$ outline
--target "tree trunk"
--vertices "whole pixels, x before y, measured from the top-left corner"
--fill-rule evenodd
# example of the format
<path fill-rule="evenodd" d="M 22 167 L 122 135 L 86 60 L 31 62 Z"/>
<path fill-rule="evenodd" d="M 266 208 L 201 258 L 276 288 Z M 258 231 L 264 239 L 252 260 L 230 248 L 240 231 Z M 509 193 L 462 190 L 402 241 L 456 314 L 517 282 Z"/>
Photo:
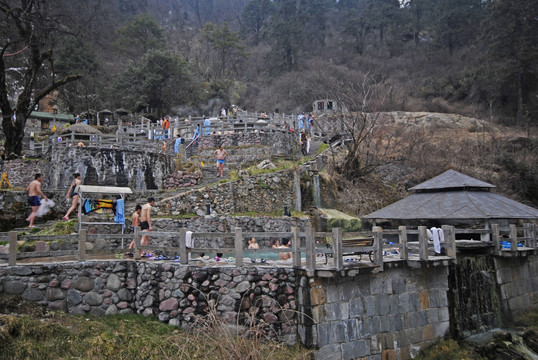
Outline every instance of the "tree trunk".
<path fill-rule="evenodd" d="M 3 130 L 5 137 L 5 159 L 11 159 L 16 158 L 22 155 L 22 140 L 24 136 L 24 125 L 26 120 L 25 116 L 21 114 L 17 114 L 15 123 L 13 120 L 12 114 L 3 114 L 2 119 L 2 124 Z"/>
<path fill-rule="evenodd" d="M 516 118 L 518 124 L 521 124 L 523 120 L 523 99 L 522 78 L 522 72 L 520 66 L 518 66 L 517 77 L 516 81 L 517 83 L 517 114 Z"/>

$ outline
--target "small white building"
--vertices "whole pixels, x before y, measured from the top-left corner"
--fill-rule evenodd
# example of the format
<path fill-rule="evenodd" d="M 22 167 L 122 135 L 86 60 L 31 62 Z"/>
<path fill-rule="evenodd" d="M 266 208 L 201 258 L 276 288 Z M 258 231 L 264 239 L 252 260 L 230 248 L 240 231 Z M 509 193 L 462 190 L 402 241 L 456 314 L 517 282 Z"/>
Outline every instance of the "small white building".
<path fill-rule="evenodd" d="M 313 101 L 313 114 L 332 113 L 338 111 L 338 109 L 337 102 L 333 100 L 329 99 L 322 99 L 318 100 Z"/>

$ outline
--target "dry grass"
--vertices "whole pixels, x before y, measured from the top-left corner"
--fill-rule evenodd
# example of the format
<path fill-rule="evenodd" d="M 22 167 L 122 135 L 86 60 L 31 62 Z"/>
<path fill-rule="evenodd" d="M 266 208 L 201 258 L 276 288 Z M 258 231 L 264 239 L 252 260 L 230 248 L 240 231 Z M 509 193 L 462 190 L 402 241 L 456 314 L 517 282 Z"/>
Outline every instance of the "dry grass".
<path fill-rule="evenodd" d="M 311 351 L 297 347 L 291 347 L 269 340 L 263 324 L 253 326 L 240 333 L 234 327 L 227 324 L 211 310 L 207 317 L 197 319 L 196 325 L 189 331 L 166 325 L 154 318 L 146 318 L 139 315 L 96 317 L 88 316 L 74 316 L 60 312 L 48 312 L 39 307 L 13 296 L 0 295 L 0 308 L 4 314 L 0 314 L 0 359 L 136 359 L 258 359 L 311 359 Z"/>

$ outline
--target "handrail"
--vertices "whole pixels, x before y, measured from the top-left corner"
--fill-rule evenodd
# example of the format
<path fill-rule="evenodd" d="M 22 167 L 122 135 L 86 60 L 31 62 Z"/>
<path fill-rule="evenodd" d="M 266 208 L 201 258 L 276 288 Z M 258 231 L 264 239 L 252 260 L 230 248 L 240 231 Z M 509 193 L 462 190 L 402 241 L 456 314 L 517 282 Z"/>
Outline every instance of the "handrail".
<path fill-rule="evenodd" d="M 0 233 L 0 240 L 9 239 L 8 265 L 12 266 L 16 265 L 17 259 L 34 257 L 59 256 L 65 252 L 78 255 L 78 260 L 86 260 L 86 244 L 87 240 L 104 239 L 134 239 L 134 259 L 141 259 L 141 250 L 150 248 L 141 246 L 141 236 L 163 239 L 179 239 L 179 246 L 175 247 L 166 246 L 160 248 L 180 252 L 180 264 L 189 264 L 188 252 L 203 250 L 221 252 L 225 250 L 235 254 L 235 266 L 242 266 L 244 253 L 255 253 L 259 251 L 245 248 L 245 239 L 252 237 L 267 238 L 292 238 L 292 248 L 267 248 L 262 250 L 278 253 L 283 252 L 292 252 L 292 266 L 299 268 L 303 268 L 301 254 L 305 255 L 305 269 L 310 273 L 319 268 L 316 263 L 317 254 L 332 254 L 334 259 L 334 269 L 340 271 L 345 268 L 344 257 L 356 253 L 371 253 L 374 265 L 381 272 L 383 268 L 385 249 L 398 249 L 401 261 L 417 260 L 416 252 L 418 249 L 418 261 L 428 261 L 434 245 L 427 237 L 426 227 L 420 226 L 415 230 L 400 226 L 397 230 L 374 227 L 372 231 L 345 233 L 338 227 L 329 232 L 314 232 L 310 226 L 303 233 L 293 226 L 290 231 L 268 232 L 243 232 L 241 228 L 236 228 L 231 232 L 193 232 L 192 237 L 210 239 L 223 238 L 234 239 L 234 247 L 222 248 L 186 248 L 186 229 L 182 228 L 179 232 L 168 232 L 158 231 L 142 232 L 140 227 L 136 227 L 133 234 L 88 234 L 85 229 L 81 229 L 78 235 L 20 235 L 16 232 Z M 491 229 L 472 229 L 491 236 L 492 241 L 477 241 L 493 247 L 493 254 L 500 256 L 513 256 L 513 253 L 522 250 L 537 250 L 537 234 L 535 225 L 528 223 L 521 228 L 510 225 L 510 237 L 503 242 L 498 225 L 492 224 Z M 78 250 L 68 250 L 41 252 L 33 254 L 22 254 L 18 252 L 19 242 L 63 240 L 72 241 L 78 239 Z M 440 244 L 445 253 L 444 258 L 456 259 L 456 233 L 470 233 L 465 229 L 456 229 L 452 226 L 442 225 L 445 242 Z M 332 242 L 332 248 L 317 248 L 315 239 L 330 238 Z M 389 243 L 383 236 L 398 234 L 398 243 Z M 364 239 L 364 236 L 371 241 L 363 244 L 350 242 L 351 239 Z M 408 235 L 418 234 L 418 241 L 409 241 Z M 301 248 L 301 239 L 305 239 L 305 245 Z M 517 234 L 523 232 L 523 237 Z M 0 258 L 6 258 L 4 254 Z M 155 246 L 150 247 L 155 250 Z"/>

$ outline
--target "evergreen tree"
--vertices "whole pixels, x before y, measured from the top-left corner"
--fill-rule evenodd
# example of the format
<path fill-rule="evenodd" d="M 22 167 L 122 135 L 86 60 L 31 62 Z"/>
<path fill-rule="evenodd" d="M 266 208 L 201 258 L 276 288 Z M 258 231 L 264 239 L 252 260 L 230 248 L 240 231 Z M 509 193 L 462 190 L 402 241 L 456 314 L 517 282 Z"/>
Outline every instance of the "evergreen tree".
<path fill-rule="evenodd" d="M 517 1 L 503 0 L 491 1 L 488 8 L 489 12 L 488 16 L 482 23 L 483 40 L 487 46 L 485 68 L 487 77 L 484 81 L 496 84 L 493 88 L 500 91 L 492 95 L 500 102 L 508 102 L 515 113 L 517 121 L 521 122 L 526 114 L 537 110 L 537 98 L 531 96 L 538 88 L 536 80 L 538 72 L 538 21 L 538 2 L 531 0 L 521 0 Z"/>

